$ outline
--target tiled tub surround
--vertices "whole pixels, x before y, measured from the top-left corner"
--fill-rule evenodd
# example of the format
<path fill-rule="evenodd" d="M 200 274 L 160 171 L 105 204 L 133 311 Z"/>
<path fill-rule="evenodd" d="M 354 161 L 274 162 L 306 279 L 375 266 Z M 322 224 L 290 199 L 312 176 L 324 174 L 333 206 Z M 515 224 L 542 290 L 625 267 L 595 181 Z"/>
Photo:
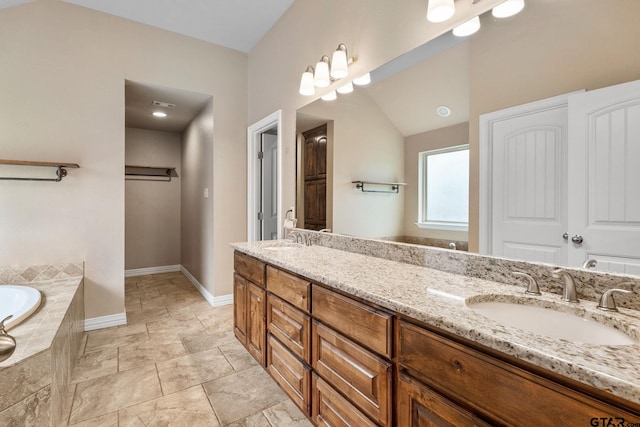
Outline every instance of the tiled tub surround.
<path fill-rule="evenodd" d="M 640 341 L 640 311 L 621 308 L 620 313 L 605 313 L 596 309 L 596 303 L 585 298 L 585 287 L 590 285 L 578 279 L 578 291 L 582 301 L 577 305 L 561 302 L 558 286 L 552 287 L 543 286 L 543 295 L 538 297 L 524 296 L 524 285 L 510 277 L 508 272 L 494 273 L 508 264 L 501 259 L 492 264 L 490 259 L 485 259 L 487 275 L 509 278 L 511 284 L 502 283 L 387 259 L 378 258 L 316 245 L 276 251 L 265 249 L 274 242 L 233 243 L 235 249 L 318 282 L 447 331 L 461 337 L 502 352 L 569 378 L 612 393 L 624 399 L 640 404 L 640 344 L 625 346 L 604 346 L 584 344 L 544 337 L 493 322 L 467 307 L 465 300 L 470 299 L 523 301 L 524 297 L 533 299 L 542 305 L 560 306 L 573 313 L 586 311 L 588 316 L 614 326 L 626 325 L 623 331 Z M 441 267 L 444 262 L 470 264 L 442 254 L 438 254 Z M 412 252 L 414 247 L 394 249 L 397 254 L 405 250 Z M 420 252 L 426 263 L 431 253 Z M 532 265 L 542 270 L 548 268 Z"/>
<path fill-rule="evenodd" d="M 82 339 L 84 316 L 83 263 L 75 264 L 52 265 L 18 268 L 8 268 L 0 269 L 0 286 L 8 284 L 28 285 L 39 290 L 44 296 L 39 310 L 9 332 L 17 341 L 16 351 L 11 357 L 0 363 L 0 426 L 46 425 L 59 426 L 70 409 L 70 398 L 67 388 L 71 381 L 71 373 L 76 361 Z"/>

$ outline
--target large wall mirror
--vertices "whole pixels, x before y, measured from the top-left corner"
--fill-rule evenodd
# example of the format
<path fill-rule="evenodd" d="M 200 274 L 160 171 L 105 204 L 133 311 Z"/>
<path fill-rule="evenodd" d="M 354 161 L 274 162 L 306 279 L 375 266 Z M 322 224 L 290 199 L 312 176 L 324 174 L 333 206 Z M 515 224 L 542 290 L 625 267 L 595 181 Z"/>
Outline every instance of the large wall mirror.
<path fill-rule="evenodd" d="M 305 227 L 305 162 L 319 167 L 314 197 L 324 190 L 325 199 L 315 205 L 307 204 L 307 211 L 321 210 L 325 217 L 321 226 L 340 234 L 448 247 L 453 242 L 457 248 L 477 252 L 482 247 L 479 214 L 480 175 L 487 172 L 480 168 L 480 116 L 489 113 L 580 90 L 591 91 L 640 79 L 640 56 L 636 53 L 640 38 L 640 28 L 634 21 L 640 14 L 640 3 L 636 0 L 527 0 L 525 9 L 514 17 L 498 20 L 488 12 L 481 17 L 482 29 L 468 38 L 458 38 L 448 33 L 371 72 L 372 83 L 332 101 L 316 100 L 297 111 L 298 146 L 297 203 L 299 225 Z M 453 163 L 443 167 L 439 180 L 445 183 L 469 179 L 467 205 L 469 225 L 425 224 L 421 177 L 426 163 L 421 163 L 421 153 L 469 145 L 469 162 L 466 168 Z M 362 192 L 352 181 L 365 181 L 407 183 L 396 191 L 385 192 L 385 186 L 369 187 L 383 192 Z M 324 155 L 326 162 L 315 160 L 309 163 L 310 155 Z M 640 183 L 638 187 L 631 197 L 640 197 Z M 636 240 L 636 252 L 640 255 L 640 240 Z"/>

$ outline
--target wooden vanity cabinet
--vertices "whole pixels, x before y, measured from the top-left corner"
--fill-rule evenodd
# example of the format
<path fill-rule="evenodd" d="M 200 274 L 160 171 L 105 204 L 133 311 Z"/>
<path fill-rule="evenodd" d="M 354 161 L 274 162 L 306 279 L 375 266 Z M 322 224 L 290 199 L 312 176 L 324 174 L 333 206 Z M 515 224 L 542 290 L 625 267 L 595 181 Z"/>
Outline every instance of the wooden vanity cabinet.
<path fill-rule="evenodd" d="M 265 367 L 266 357 L 266 337 L 265 333 L 266 327 L 266 294 L 264 289 L 266 264 L 254 258 L 238 252 L 234 252 L 234 333 L 238 339 L 261 365 Z"/>
<path fill-rule="evenodd" d="M 447 410 L 438 410 L 439 414 L 450 414 L 449 407 L 453 412 L 466 413 L 470 422 L 456 425 L 476 425 L 481 418 L 492 425 L 545 426 L 589 426 L 594 418 L 612 419 L 613 425 L 618 425 L 616 419 L 636 422 L 640 421 L 636 415 L 517 366 L 465 345 L 408 321 L 400 320 L 397 329 L 397 358 L 400 383 L 398 394 L 398 424 L 403 425 L 408 416 L 412 421 L 416 416 L 407 409 L 407 401 L 445 401 Z M 420 392 L 414 391 L 419 384 Z M 412 383 L 414 390 L 409 389 Z M 426 414 L 426 409 L 420 412 Z"/>

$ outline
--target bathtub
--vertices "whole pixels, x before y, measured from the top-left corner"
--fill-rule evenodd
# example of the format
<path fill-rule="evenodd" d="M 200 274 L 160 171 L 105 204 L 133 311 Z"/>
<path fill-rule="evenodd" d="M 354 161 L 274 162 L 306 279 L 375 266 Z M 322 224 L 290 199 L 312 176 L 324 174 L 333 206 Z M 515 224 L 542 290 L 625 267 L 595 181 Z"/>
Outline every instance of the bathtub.
<path fill-rule="evenodd" d="M 5 322 L 5 327 L 7 330 L 18 325 L 21 322 L 26 319 L 37 310 L 40 305 L 42 297 L 40 291 L 31 287 L 26 286 L 8 285 L 2 285 L 0 288 L 0 321 L 10 315 L 14 315 L 11 319 Z"/>

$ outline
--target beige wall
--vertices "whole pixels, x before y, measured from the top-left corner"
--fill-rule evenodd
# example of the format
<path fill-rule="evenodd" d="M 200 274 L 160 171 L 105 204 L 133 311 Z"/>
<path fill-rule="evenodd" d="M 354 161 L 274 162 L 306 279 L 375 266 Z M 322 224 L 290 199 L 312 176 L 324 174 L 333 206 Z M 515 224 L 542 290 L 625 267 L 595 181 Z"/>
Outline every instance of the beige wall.
<path fill-rule="evenodd" d="M 426 21 L 426 2 L 422 0 L 394 1 L 383 0 L 326 0 L 322 1 L 296 1 L 283 16 L 249 54 L 249 123 L 253 123 L 282 108 L 283 166 L 283 180 L 282 199 L 284 208 L 295 205 L 295 119 L 296 109 L 313 101 L 315 97 L 305 97 L 297 94 L 301 74 L 308 65 L 314 65 L 324 53 L 330 55 L 339 43 L 346 43 L 350 55 L 358 58 L 350 67 L 350 76 L 355 77 L 375 68 L 441 34 L 474 15 L 484 12 L 504 0 L 484 0 L 474 4 L 470 1 L 456 1 L 457 12 L 454 19 L 446 23 L 434 24 Z M 331 87 L 316 93 L 317 98 L 335 87 Z"/>
<path fill-rule="evenodd" d="M 212 99 L 185 130 L 182 136 L 182 164 L 183 176 L 181 180 L 181 264 L 202 284 L 209 284 L 213 282 L 213 241 L 206 236 L 213 236 L 213 207 L 215 195 L 213 191 L 213 130 L 214 126 L 213 107 Z M 209 198 L 204 198 L 204 192 L 207 188 L 209 192 Z"/>
<path fill-rule="evenodd" d="M 418 219 L 418 168 L 420 152 L 461 145 L 468 144 L 469 138 L 469 131 L 468 122 L 455 125 L 406 137 L 404 156 L 405 179 L 407 183 L 405 199 L 404 224 L 404 235 L 408 236 L 425 237 L 461 241 L 467 241 L 469 233 L 461 231 L 426 229 L 420 229 L 415 224 Z"/>
<path fill-rule="evenodd" d="M 169 182 L 132 179 L 125 181 L 125 269 L 145 268 L 180 264 L 180 188 L 182 172 L 180 165 L 181 151 L 181 137 L 179 133 L 154 131 L 127 127 L 125 131 L 125 165 L 132 165 L 175 167 L 178 178 L 174 178 Z"/>
<path fill-rule="evenodd" d="M 469 251 L 478 251 L 479 131 L 478 115 L 509 107 L 581 89 L 589 90 L 638 79 L 640 75 L 640 56 L 638 52 L 640 28 L 636 21 L 640 13 L 640 2 L 636 0 L 603 1 L 599 0 L 537 0 L 528 2 L 521 19 L 506 20 L 497 25 L 482 30 L 470 42 L 470 216 Z"/>
<path fill-rule="evenodd" d="M 208 260 L 215 272 L 211 281 L 203 284 L 215 295 L 231 294 L 233 262 L 229 242 L 246 240 L 246 175 L 247 55 L 242 53 L 128 21 L 63 2 L 40 0 L 0 11 L 0 130 L 0 150 L 3 158 L 78 162 L 81 167 L 59 183 L 0 182 L 0 259 L 3 264 L 26 265 L 85 260 L 86 317 L 91 318 L 124 312 L 124 162 L 125 158 L 124 79 L 214 95 L 214 158 L 213 192 L 215 199 L 213 229 L 205 238 L 213 240 L 213 255 Z"/>
<path fill-rule="evenodd" d="M 352 181 L 359 180 L 386 182 L 404 182 L 404 138 L 384 114 L 364 91 L 356 91 L 346 96 L 342 96 L 334 102 L 318 101 L 304 108 L 303 113 L 333 121 L 333 128 L 329 155 L 333 181 L 328 183 L 332 188 L 332 218 L 331 227 L 333 232 L 364 237 L 383 237 L 400 235 L 402 231 L 405 192 L 403 187 L 398 194 L 364 193 L 356 188 Z M 389 188 L 373 187 L 377 190 L 389 190 Z"/>

